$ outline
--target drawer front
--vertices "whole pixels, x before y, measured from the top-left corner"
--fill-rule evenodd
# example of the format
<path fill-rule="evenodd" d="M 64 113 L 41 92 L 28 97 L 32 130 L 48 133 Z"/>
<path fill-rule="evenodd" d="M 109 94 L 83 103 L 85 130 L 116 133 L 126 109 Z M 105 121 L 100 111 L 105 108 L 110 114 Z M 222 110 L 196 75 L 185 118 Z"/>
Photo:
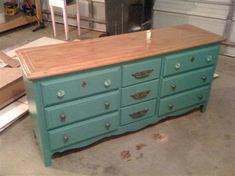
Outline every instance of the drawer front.
<path fill-rule="evenodd" d="M 155 115 L 156 105 L 156 100 L 153 100 L 149 101 L 135 105 L 130 106 L 128 107 L 122 108 L 121 113 L 121 125 L 123 125 L 136 121 L 149 117 Z"/>
<path fill-rule="evenodd" d="M 195 49 L 178 53 L 166 56 L 166 60 L 164 70 L 164 76 L 167 76 L 187 71 L 194 69 L 211 65 L 215 64 L 219 51 L 219 46 L 215 45 L 217 46 L 211 46 L 199 49 Z"/>
<path fill-rule="evenodd" d="M 116 92 L 112 92 L 95 96 L 90 97 L 79 100 L 61 104 L 46 108 L 45 109 L 46 118 L 47 124 L 48 129 L 50 129 L 61 126 L 78 121 L 86 119 L 93 116 L 98 116 L 98 115 L 106 113 L 119 109 L 120 103 L 120 95 L 119 91 L 114 91 Z"/>
<path fill-rule="evenodd" d="M 125 106 L 137 103 L 148 100 L 152 99 L 156 97 L 157 97 L 158 86 L 159 82 L 158 80 L 153 80 L 155 81 L 151 81 L 143 83 L 129 87 L 123 88 L 122 91 L 122 106 Z"/>
<path fill-rule="evenodd" d="M 202 102 L 207 100 L 208 95 L 209 91 L 209 87 L 208 86 L 197 89 L 172 96 L 165 98 L 161 99 L 160 102 L 160 107 L 159 114 L 160 116 L 166 114 L 194 105 Z"/>
<path fill-rule="evenodd" d="M 104 69 L 99 71 L 95 71 L 64 77 L 57 78 L 52 80 L 48 80 L 41 83 L 41 86 L 43 94 L 43 101 L 45 106 L 63 102 L 65 101 L 72 100 L 77 98 L 86 96 L 107 91 L 116 89 L 120 87 L 120 82 L 121 74 L 119 66 L 114 68 L 108 69 Z"/>
<path fill-rule="evenodd" d="M 119 114 L 120 113 L 116 112 L 114 113 L 102 116 L 74 124 L 68 126 L 53 130 L 49 131 L 49 138 L 50 142 L 51 150 L 53 150 L 73 144 L 100 135 L 111 132 L 112 131 L 118 129 L 119 121 Z"/>
<path fill-rule="evenodd" d="M 213 67 L 208 68 L 202 69 L 199 70 L 175 76 L 166 78 L 163 79 L 163 84 L 161 91 L 161 97 L 169 95 L 186 90 L 193 88 L 194 88 L 208 84 L 213 80 L 213 71 L 214 71 Z"/>
<path fill-rule="evenodd" d="M 136 63 L 128 64 L 123 66 L 123 87 L 146 81 L 158 78 L 160 74 L 161 63 L 161 59 L 160 58 L 156 58 L 156 59 L 147 60 L 138 62 Z"/>

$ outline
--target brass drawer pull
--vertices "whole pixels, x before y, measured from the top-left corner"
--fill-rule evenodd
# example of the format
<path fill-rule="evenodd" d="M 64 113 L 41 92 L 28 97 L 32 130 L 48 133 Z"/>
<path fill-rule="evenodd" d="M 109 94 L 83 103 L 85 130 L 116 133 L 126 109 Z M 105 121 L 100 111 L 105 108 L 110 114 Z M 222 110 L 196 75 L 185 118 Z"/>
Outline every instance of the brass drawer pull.
<path fill-rule="evenodd" d="M 107 79 L 109 80 L 105 80 L 104 82 L 104 86 L 107 88 L 109 88 L 110 87 L 112 82 L 110 81 L 112 80 Z"/>
<path fill-rule="evenodd" d="M 63 90 L 59 90 L 56 95 L 57 95 L 58 98 L 63 98 L 65 95 L 65 91 Z"/>
<path fill-rule="evenodd" d="M 145 110 L 137 112 L 130 114 L 128 115 L 134 119 L 140 118 L 146 115 L 149 110 L 150 109 L 145 109 Z"/>
<path fill-rule="evenodd" d="M 109 102 L 106 102 L 104 103 L 105 109 L 110 109 L 111 104 Z"/>
<path fill-rule="evenodd" d="M 191 62 L 194 62 L 195 61 L 195 57 L 193 55 L 191 58 Z"/>
<path fill-rule="evenodd" d="M 174 107 L 174 105 L 173 104 L 169 104 L 168 106 L 171 111 Z"/>
<path fill-rule="evenodd" d="M 206 59 L 207 63 L 210 63 L 211 62 L 213 57 L 210 55 L 209 56 L 208 55 Z"/>
<path fill-rule="evenodd" d="M 69 137 L 66 135 L 65 134 L 63 138 L 64 142 L 65 143 L 69 141 Z"/>
<path fill-rule="evenodd" d="M 176 63 L 175 65 L 175 69 L 178 70 L 181 68 L 181 64 L 180 63 Z"/>
<path fill-rule="evenodd" d="M 146 70 L 132 74 L 132 76 L 136 78 L 137 79 L 142 79 L 148 77 L 153 71 L 153 69 L 149 70 Z"/>
<path fill-rule="evenodd" d="M 173 91 L 175 91 L 177 86 L 174 84 L 172 84 L 170 85 Z"/>
<path fill-rule="evenodd" d="M 106 124 L 105 122 L 105 127 L 108 131 L 109 128 L 110 130 L 111 124 L 107 122 Z"/>
<path fill-rule="evenodd" d="M 201 79 L 205 82 L 207 80 L 207 76 L 202 76 Z"/>
<path fill-rule="evenodd" d="M 63 122 L 67 119 L 66 118 L 65 114 L 61 114 L 60 117 L 61 122 Z"/>
<path fill-rule="evenodd" d="M 202 94 L 201 96 L 200 94 L 198 97 L 199 100 L 202 100 L 203 98 Z"/>
<path fill-rule="evenodd" d="M 151 91 L 152 90 L 149 90 L 145 91 L 133 94 L 134 95 L 131 95 L 129 96 L 136 100 L 139 100 L 145 98 Z"/>

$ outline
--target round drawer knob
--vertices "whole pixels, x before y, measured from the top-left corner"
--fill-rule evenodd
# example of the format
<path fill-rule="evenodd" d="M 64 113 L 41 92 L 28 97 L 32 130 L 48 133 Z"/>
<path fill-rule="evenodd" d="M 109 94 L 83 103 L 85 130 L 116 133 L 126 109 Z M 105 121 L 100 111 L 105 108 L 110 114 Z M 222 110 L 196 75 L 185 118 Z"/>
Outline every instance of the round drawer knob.
<path fill-rule="evenodd" d="M 213 57 L 210 55 L 209 56 L 208 55 L 206 59 L 207 63 L 210 63 L 211 62 Z"/>
<path fill-rule="evenodd" d="M 111 86 L 111 80 L 106 80 L 104 81 L 104 85 L 107 89 L 108 88 Z"/>
<path fill-rule="evenodd" d="M 63 138 L 63 139 L 65 143 L 69 141 L 69 138 L 66 134 Z"/>
<path fill-rule="evenodd" d="M 82 81 L 81 85 L 84 89 L 87 85 L 87 82 L 86 81 Z"/>
<path fill-rule="evenodd" d="M 104 103 L 105 109 L 110 109 L 111 104 L 109 102 L 106 102 Z"/>
<path fill-rule="evenodd" d="M 171 111 L 174 107 L 174 105 L 173 104 L 169 104 L 168 106 Z"/>
<path fill-rule="evenodd" d="M 105 123 L 105 127 L 107 130 L 110 129 L 111 125 L 110 123 Z"/>
<path fill-rule="evenodd" d="M 63 122 L 67 119 L 66 118 L 65 114 L 61 114 L 60 117 L 61 122 Z"/>
<path fill-rule="evenodd" d="M 178 70 L 180 69 L 181 65 L 180 63 L 176 63 L 175 65 L 175 69 Z"/>
<path fill-rule="evenodd" d="M 201 79 L 205 82 L 207 80 L 207 76 L 202 76 Z"/>
<path fill-rule="evenodd" d="M 202 100 L 203 98 L 202 94 L 201 96 L 200 94 L 198 97 L 199 100 Z"/>
<path fill-rule="evenodd" d="M 57 97 L 59 98 L 63 98 L 65 95 L 65 91 L 63 90 L 59 90 L 57 93 Z"/>
<path fill-rule="evenodd" d="M 194 62 L 195 61 L 195 57 L 193 55 L 191 58 L 191 62 Z"/>
<path fill-rule="evenodd" d="M 176 89 L 176 85 L 174 84 L 172 84 L 171 87 L 174 92 Z"/>

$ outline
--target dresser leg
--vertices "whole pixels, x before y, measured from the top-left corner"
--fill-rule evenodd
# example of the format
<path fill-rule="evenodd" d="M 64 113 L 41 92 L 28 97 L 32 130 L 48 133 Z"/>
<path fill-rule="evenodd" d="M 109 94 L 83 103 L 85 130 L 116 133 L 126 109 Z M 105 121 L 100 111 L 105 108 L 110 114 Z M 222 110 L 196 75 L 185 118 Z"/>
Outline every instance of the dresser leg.
<path fill-rule="evenodd" d="M 44 163 L 46 167 L 53 165 L 52 164 L 51 154 L 45 154 L 47 155 L 44 154 L 43 158 L 44 156 L 43 160 L 44 158 Z"/>
<path fill-rule="evenodd" d="M 206 112 L 207 108 L 207 105 L 205 104 L 200 106 L 200 110 L 202 113 Z"/>

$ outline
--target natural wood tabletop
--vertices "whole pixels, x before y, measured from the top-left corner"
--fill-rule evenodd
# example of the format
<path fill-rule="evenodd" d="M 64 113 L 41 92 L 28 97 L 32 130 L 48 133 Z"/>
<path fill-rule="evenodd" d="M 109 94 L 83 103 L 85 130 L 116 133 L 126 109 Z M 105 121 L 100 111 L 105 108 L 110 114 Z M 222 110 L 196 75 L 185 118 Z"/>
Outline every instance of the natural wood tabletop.
<path fill-rule="evenodd" d="M 179 26 L 150 30 L 113 36 L 86 40 L 40 47 L 18 50 L 17 53 L 26 78 L 31 80 L 36 79 L 80 71 L 99 67 L 131 61 L 153 56 L 160 55 L 190 48 L 205 45 L 222 42 L 226 39 L 222 36 L 211 33 L 191 25 L 181 25 Z"/>

